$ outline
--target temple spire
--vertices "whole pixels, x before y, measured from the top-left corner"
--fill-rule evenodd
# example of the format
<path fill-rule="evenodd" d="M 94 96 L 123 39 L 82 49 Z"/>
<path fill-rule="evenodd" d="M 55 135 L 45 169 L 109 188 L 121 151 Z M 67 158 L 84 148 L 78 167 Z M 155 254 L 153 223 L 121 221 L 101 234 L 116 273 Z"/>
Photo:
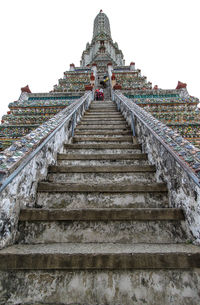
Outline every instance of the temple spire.
<path fill-rule="evenodd" d="M 96 17 L 94 21 L 93 34 L 93 39 L 94 39 L 101 35 L 104 35 L 110 38 L 111 38 L 111 36 L 110 25 L 109 20 L 106 14 L 105 14 L 101 9 L 99 13 Z"/>

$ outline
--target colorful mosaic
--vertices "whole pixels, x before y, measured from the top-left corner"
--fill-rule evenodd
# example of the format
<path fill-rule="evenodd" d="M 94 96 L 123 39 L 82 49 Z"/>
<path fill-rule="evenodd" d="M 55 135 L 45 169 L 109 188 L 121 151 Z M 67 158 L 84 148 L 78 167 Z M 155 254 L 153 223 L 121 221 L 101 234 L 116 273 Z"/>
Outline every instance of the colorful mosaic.
<path fill-rule="evenodd" d="M 8 113 L 2 117 L 0 128 L 0 151 L 10 146 L 13 142 L 31 132 L 37 128 L 40 125 L 52 118 L 56 114 L 68 106 L 81 96 L 74 96 L 70 97 L 62 96 L 53 96 L 49 93 L 48 96 L 32 96 L 33 94 L 26 92 L 27 99 L 20 98 L 19 100 L 9 104 L 9 109 Z"/>
<path fill-rule="evenodd" d="M 114 69 L 113 73 L 114 73 L 116 79 L 116 83 L 121 85 L 123 91 L 124 90 L 143 89 L 150 89 L 152 88 L 152 84 L 149 82 L 147 82 L 147 78 L 145 76 L 141 76 L 140 74 L 140 70 L 123 72 L 121 70 L 119 73 L 118 69 Z"/>
<path fill-rule="evenodd" d="M 199 100 L 193 97 L 172 97 L 174 98 L 167 97 L 159 98 L 161 97 L 147 98 L 144 94 L 143 98 L 131 98 L 135 103 L 144 109 L 149 112 L 157 119 L 161 121 L 166 124 L 181 135 L 192 143 L 200 147 L 200 112 L 197 107 Z"/>
<path fill-rule="evenodd" d="M 91 69 L 77 69 L 74 67 L 75 70 L 74 71 L 70 71 L 64 72 L 64 78 L 60 79 L 58 85 L 55 85 L 54 88 L 54 92 L 81 92 L 85 91 L 85 86 L 89 84 L 90 84 Z"/>
<path fill-rule="evenodd" d="M 75 102 L 73 103 L 55 115 L 50 119 L 46 122 L 30 132 L 24 136 L 17 139 L 11 139 L 15 141 L 13 141 L 12 145 L 0 153 L 0 175 L 9 173 L 14 168 L 18 165 L 25 156 L 36 148 L 55 128 L 59 126 L 63 121 L 72 111 L 76 107 L 78 103 L 81 103 L 90 98 L 90 100 L 92 95 L 91 90 L 79 99 L 73 101 Z M 10 140 L 6 140 L 9 144 L 10 144 Z M 8 128 L 10 133 L 10 125 Z M 26 128 L 23 125 L 22 128 Z"/>

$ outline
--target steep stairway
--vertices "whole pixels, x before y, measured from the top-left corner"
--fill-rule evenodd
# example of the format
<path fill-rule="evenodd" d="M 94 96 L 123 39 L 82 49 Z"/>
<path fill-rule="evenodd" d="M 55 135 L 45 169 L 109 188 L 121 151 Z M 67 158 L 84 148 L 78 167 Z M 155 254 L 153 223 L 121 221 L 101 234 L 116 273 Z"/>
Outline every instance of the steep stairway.
<path fill-rule="evenodd" d="M 132 135 L 130 128 L 114 103 L 110 101 L 93 102 L 76 128 L 72 142 L 64 145 L 65 152 L 58 155 L 56 165 L 49 167 L 47 180 L 39 182 L 36 207 L 21 209 L 18 233 L 18 244 L 0 251 L 0 277 L 1 281 L 0 296 L 0 304 L 75 304 L 100 304 L 104 305 L 155 304 L 199 304 L 200 266 L 200 249 L 190 243 L 192 238 L 187 230 L 182 209 L 169 207 L 167 186 L 163 183 L 157 183 L 155 177 L 156 168 L 149 164 L 147 155 L 141 152 L 141 146 Z"/>

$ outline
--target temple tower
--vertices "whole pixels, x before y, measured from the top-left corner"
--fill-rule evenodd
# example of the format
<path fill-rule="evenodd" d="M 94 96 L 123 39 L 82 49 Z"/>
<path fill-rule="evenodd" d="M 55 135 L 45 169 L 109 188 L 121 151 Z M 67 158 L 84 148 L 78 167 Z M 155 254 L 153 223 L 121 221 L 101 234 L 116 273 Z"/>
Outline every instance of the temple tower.
<path fill-rule="evenodd" d="M 84 67 L 96 63 L 98 68 L 99 72 L 107 70 L 107 63 L 111 63 L 115 66 L 119 66 L 125 64 L 122 51 L 118 48 L 118 44 L 113 42 L 111 35 L 110 24 L 109 20 L 106 14 L 101 10 L 94 20 L 93 31 L 93 37 L 91 43 L 87 43 L 86 48 L 82 54 L 81 62 L 81 66 Z"/>

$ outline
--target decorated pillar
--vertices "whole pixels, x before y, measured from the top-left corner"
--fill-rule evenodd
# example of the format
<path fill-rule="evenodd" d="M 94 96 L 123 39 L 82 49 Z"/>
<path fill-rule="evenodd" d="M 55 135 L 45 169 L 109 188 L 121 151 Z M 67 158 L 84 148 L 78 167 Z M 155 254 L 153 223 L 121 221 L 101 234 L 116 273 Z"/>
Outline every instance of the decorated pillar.
<path fill-rule="evenodd" d="M 135 64 L 136 63 L 132 62 L 130 64 L 130 71 L 135 71 Z"/>
<path fill-rule="evenodd" d="M 112 90 L 116 84 L 116 78 L 114 73 L 112 73 L 111 80 L 111 82 Z"/>
<path fill-rule="evenodd" d="M 95 77 L 92 71 L 90 78 L 90 83 L 93 88 L 95 84 Z"/>
<path fill-rule="evenodd" d="M 75 71 L 75 66 L 72 62 L 72 64 L 70 64 L 70 71 Z"/>

